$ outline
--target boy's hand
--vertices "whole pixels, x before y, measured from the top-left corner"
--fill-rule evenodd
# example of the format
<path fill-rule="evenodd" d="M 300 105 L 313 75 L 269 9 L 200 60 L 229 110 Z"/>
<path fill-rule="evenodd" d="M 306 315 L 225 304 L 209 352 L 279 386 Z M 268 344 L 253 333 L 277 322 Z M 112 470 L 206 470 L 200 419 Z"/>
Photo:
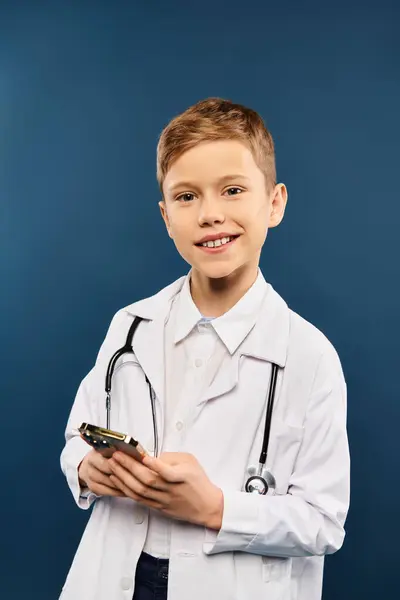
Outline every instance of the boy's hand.
<path fill-rule="evenodd" d="M 111 470 L 109 466 L 109 459 L 105 458 L 102 454 L 93 449 L 86 455 L 80 464 L 78 470 L 78 474 L 81 486 L 83 487 L 87 487 L 94 493 L 99 496 L 116 496 L 121 497 L 125 495 L 113 484 L 110 479 Z"/>
<path fill-rule="evenodd" d="M 193 455 L 185 453 L 163 453 L 159 458 L 145 457 L 142 463 L 120 452 L 116 452 L 108 463 L 113 474 L 110 478 L 111 482 L 127 496 L 151 508 L 158 510 L 167 516 L 215 529 L 220 529 L 222 521 L 223 507 L 223 492 L 211 482 L 201 466 Z"/>

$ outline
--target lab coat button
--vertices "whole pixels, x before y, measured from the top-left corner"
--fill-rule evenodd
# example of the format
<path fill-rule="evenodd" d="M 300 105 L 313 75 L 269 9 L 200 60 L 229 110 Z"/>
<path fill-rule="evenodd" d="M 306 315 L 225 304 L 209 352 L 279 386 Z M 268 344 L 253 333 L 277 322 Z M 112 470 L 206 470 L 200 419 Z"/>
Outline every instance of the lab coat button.
<path fill-rule="evenodd" d="M 121 586 L 122 590 L 126 591 L 132 588 L 132 579 L 128 577 L 125 577 L 121 579 Z"/>
<path fill-rule="evenodd" d="M 178 421 L 177 423 L 176 421 L 176 429 L 179 431 L 181 431 L 183 427 L 183 425 L 182 421 Z"/>
<path fill-rule="evenodd" d="M 200 359 L 196 359 L 195 362 L 195 366 L 197 367 L 201 367 L 203 363 L 204 362 Z"/>

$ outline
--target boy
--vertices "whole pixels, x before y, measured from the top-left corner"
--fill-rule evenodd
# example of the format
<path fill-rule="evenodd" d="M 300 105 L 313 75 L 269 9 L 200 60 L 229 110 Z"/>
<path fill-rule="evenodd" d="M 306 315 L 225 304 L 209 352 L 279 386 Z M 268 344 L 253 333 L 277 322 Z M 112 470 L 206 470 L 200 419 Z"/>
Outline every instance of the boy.
<path fill-rule="evenodd" d="M 160 209 L 169 235 L 191 268 L 189 274 L 153 296 L 120 310 L 113 319 L 95 365 L 80 386 L 69 419 L 61 464 L 76 502 L 83 509 L 95 504 L 62 593 L 63 600 L 149 599 L 240 600 L 256 597 L 271 600 L 318 600 L 322 595 L 323 556 L 341 548 L 349 500 L 349 457 L 346 430 L 346 388 L 340 362 L 331 344 L 316 328 L 291 311 L 259 271 L 260 254 L 269 228 L 279 225 L 286 209 L 287 191 L 283 184 L 277 184 L 273 141 L 260 116 L 246 107 L 213 97 L 195 105 L 171 121 L 161 134 L 157 154 L 157 173 L 162 195 Z M 104 426 L 104 379 L 110 357 L 121 347 L 136 316 L 142 319 L 132 339 L 133 354 L 126 354 L 117 361 L 112 380 L 111 429 L 131 434 L 153 454 L 159 444 L 163 453 L 138 461 L 117 451 L 110 460 L 90 448 L 74 431 L 82 421 Z M 273 477 L 259 469 L 270 486 L 267 494 L 247 481 L 260 461 L 270 396 L 274 397 L 266 464 Z"/>

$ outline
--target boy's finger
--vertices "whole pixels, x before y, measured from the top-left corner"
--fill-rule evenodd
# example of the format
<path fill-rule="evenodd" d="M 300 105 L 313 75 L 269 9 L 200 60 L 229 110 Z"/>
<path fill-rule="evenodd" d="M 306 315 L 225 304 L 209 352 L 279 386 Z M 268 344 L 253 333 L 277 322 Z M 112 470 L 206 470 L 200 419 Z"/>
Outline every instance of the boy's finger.
<path fill-rule="evenodd" d="M 99 484 L 95 484 L 91 488 L 96 495 L 101 496 L 126 497 L 125 496 L 125 495 L 121 490 L 116 487 L 111 487 L 108 485 Z"/>
<path fill-rule="evenodd" d="M 109 459 L 105 457 L 99 452 L 96 451 L 92 459 L 92 463 L 97 469 L 105 474 L 110 475 L 112 472 L 109 465 Z"/>
<path fill-rule="evenodd" d="M 106 487 L 110 487 L 117 490 L 118 488 L 113 483 L 110 479 L 110 476 L 105 474 L 100 471 L 94 468 L 91 474 L 91 478 L 93 482 L 97 485 L 101 485 Z"/>
<path fill-rule="evenodd" d="M 152 485 L 156 482 L 154 481 L 156 473 L 151 471 L 144 463 L 140 462 L 133 458 L 125 454 L 120 452 L 116 452 L 113 456 L 108 465 L 114 473 L 113 467 L 118 466 L 122 467 L 128 471 L 132 475 L 141 482 L 147 485 Z"/>
<path fill-rule="evenodd" d="M 146 496 L 149 490 L 167 492 L 170 484 L 167 482 L 155 472 L 140 464 L 132 464 L 130 469 L 125 467 L 118 461 L 111 459 L 110 464 L 113 474 L 133 491 L 141 495 Z"/>
<path fill-rule="evenodd" d="M 185 478 L 173 466 L 167 464 L 161 460 L 153 457 L 146 456 L 143 460 L 143 464 L 150 469 L 158 474 L 166 481 L 172 483 L 176 483 L 185 481 Z"/>

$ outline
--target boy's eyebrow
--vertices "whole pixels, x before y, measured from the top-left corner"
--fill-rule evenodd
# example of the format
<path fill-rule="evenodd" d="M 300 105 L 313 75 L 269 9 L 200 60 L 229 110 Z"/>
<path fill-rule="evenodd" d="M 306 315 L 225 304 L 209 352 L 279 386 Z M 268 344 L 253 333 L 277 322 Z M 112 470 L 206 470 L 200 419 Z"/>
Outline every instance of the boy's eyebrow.
<path fill-rule="evenodd" d="M 228 181 L 234 179 L 244 179 L 248 181 L 249 181 L 249 178 L 246 176 L 242 174 L 229 174 L 220 178 L 217 182 L 218 183 L 223 183 L 226 181 Z"/>
<path fill-rule="evenodd" d="M 182 187 L 187 188 L 191 188 L 198 187 L 193 182 L 187 181 L 179 181 L 174 183 L 168 187 L 168 192 L 172 192 L 176 189 Z M 229 174 L 225 175 L 216 181 L 216 184 L 220 184 L 233 179 L 239 179 L 239 178 L 244 180 L 249 181 L 248 177 L 242 174 Z"/>

